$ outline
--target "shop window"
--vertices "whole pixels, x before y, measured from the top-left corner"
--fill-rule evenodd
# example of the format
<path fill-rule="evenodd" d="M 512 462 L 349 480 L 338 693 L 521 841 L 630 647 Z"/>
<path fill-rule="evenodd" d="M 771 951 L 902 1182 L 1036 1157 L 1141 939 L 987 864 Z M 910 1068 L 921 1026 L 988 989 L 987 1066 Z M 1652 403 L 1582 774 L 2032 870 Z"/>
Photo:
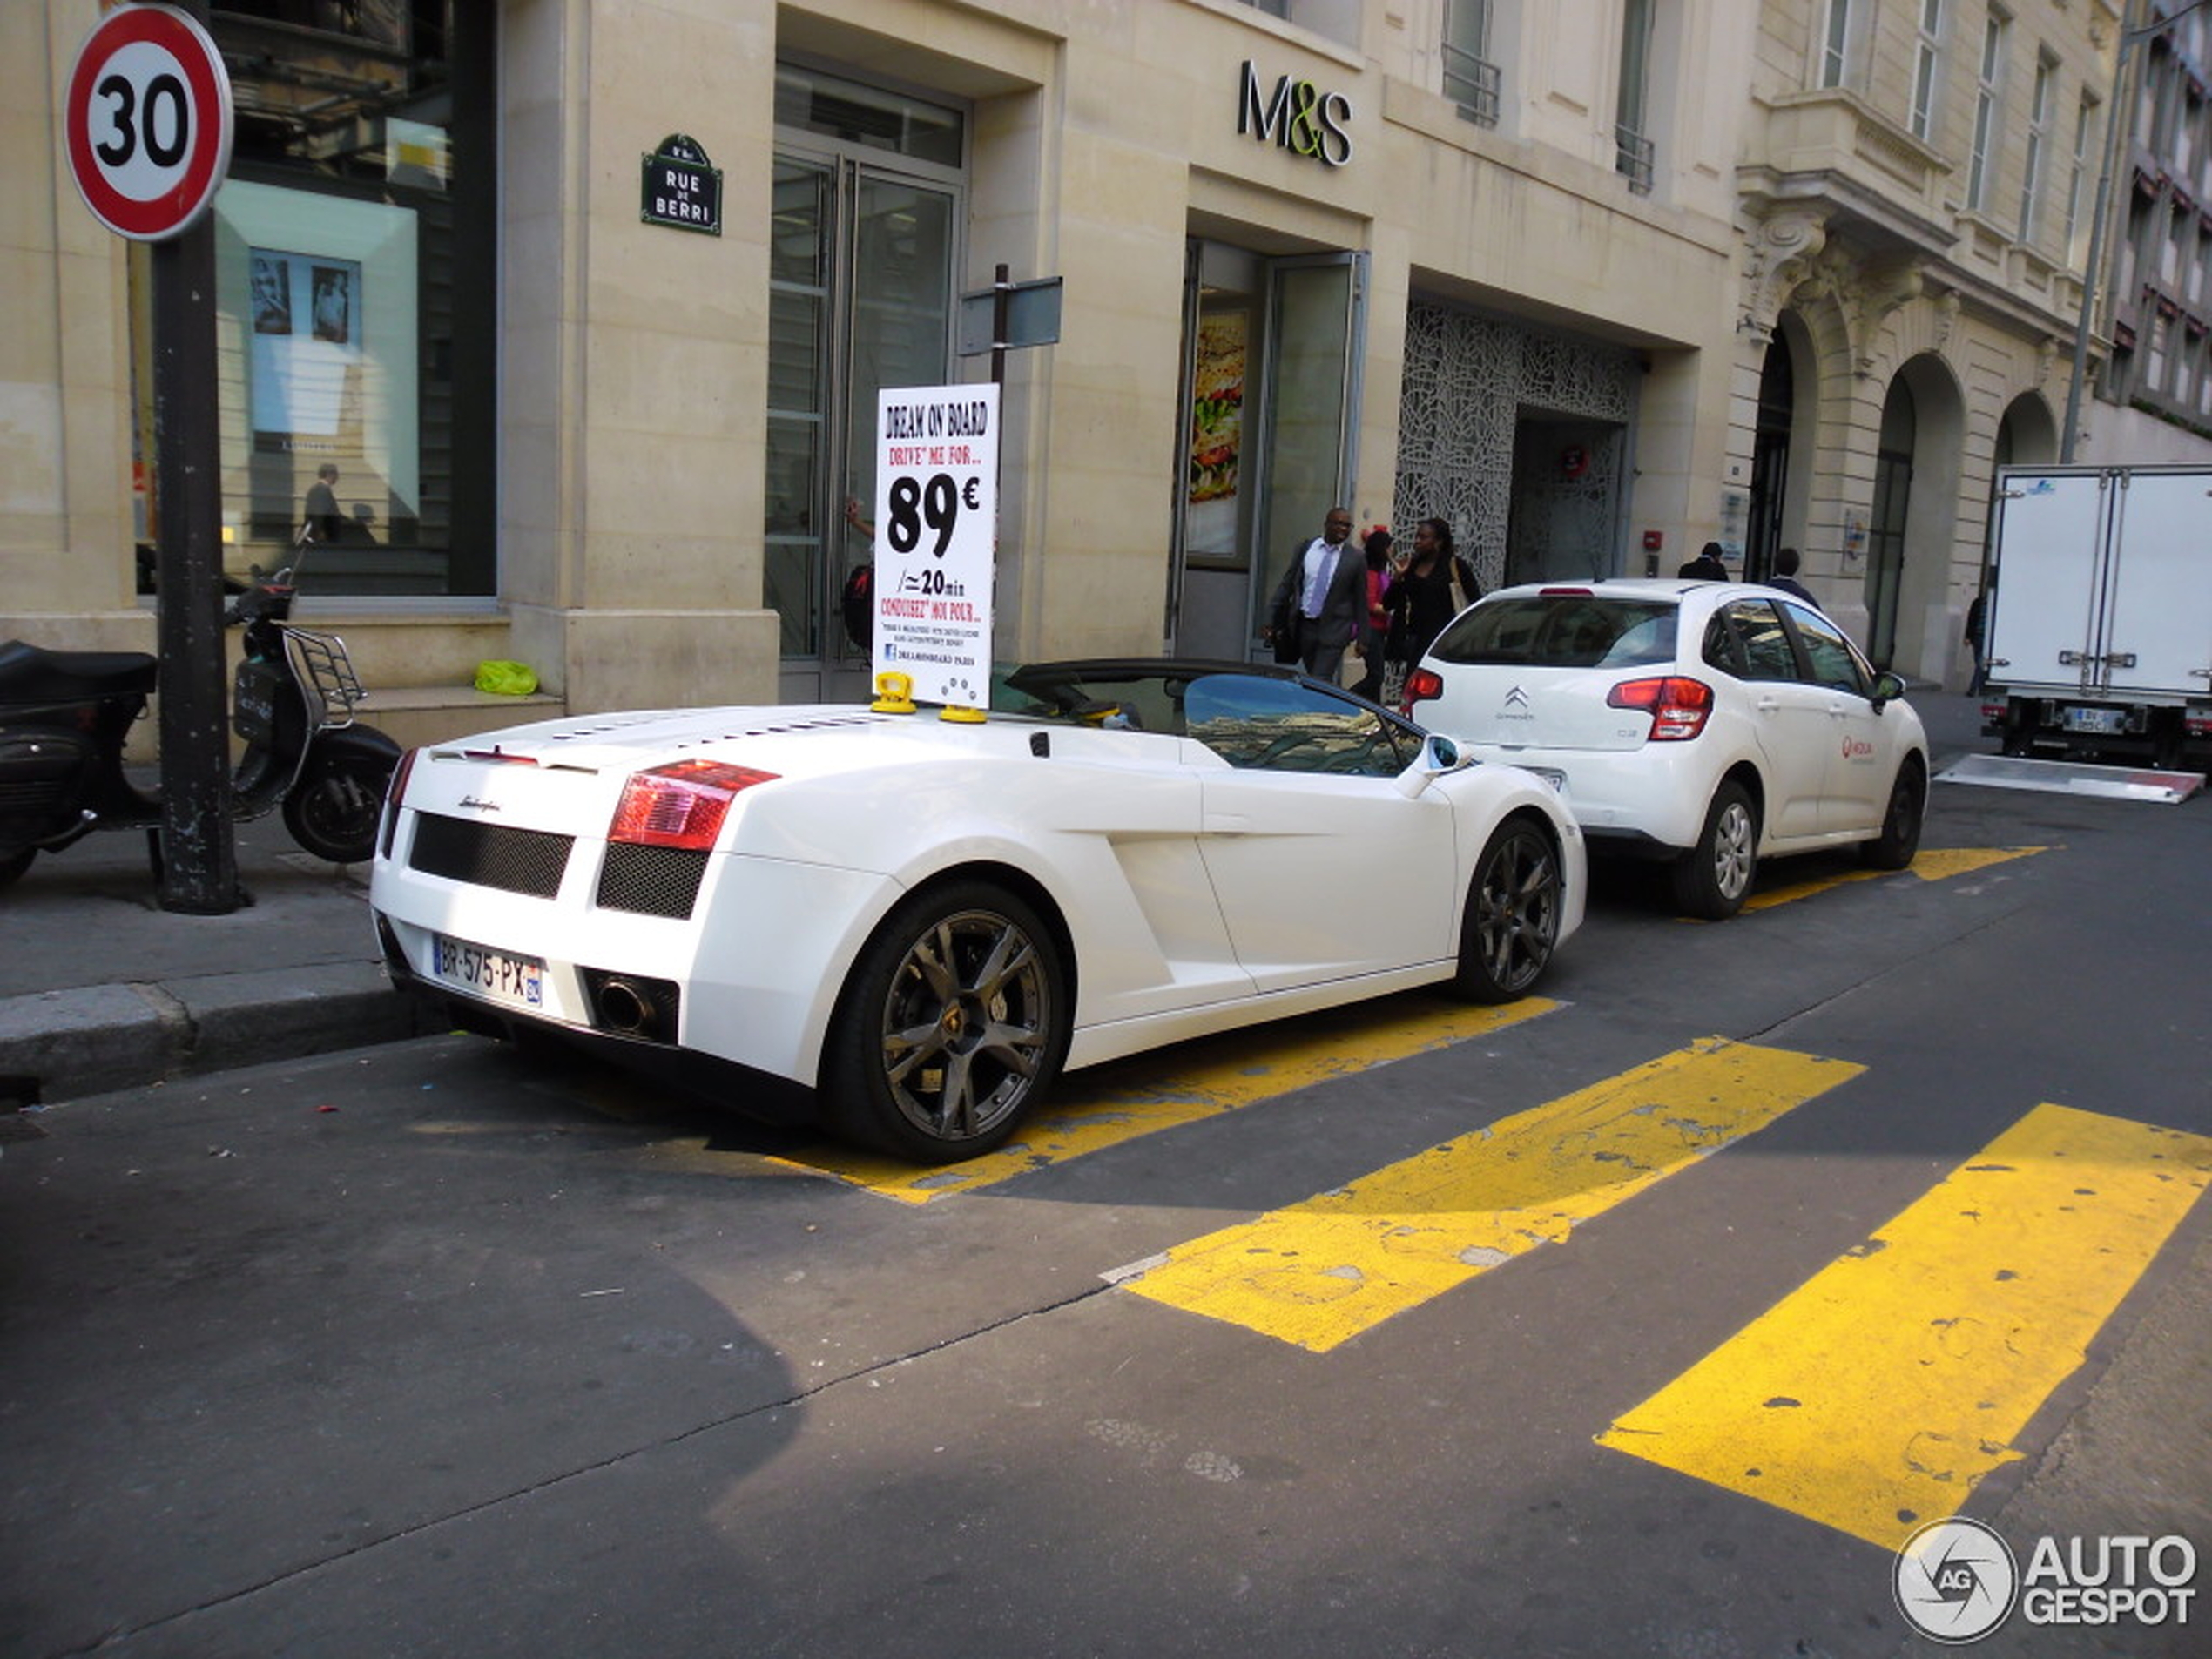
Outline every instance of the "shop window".
<path fill-rule="evenodd" d="M 309 577 L 317 594 L 469 596 L 493 591 L 496 521 L 496 140 L 493 9 L 449 0 L 233 0 L 212 7 L 208 23 L 231 76 L 236 129 L 230 172 L 214 206 L 222 537 L 226 570 L 285 563 L 304 533 L 313 543 Z M 138 385 L 138 454 L 152 454 L 151 388 Z"/>

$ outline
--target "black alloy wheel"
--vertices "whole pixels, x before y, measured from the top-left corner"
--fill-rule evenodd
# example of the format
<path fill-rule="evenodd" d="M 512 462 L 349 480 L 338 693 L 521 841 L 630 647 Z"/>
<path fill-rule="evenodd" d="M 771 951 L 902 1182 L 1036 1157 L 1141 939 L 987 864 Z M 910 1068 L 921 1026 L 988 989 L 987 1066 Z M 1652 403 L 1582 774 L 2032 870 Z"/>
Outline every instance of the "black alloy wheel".
<path fill-rule="evenodd" d="M 1487 1003 L 1509 1002 L 1525 995 L 1546 970 L 1558 941 L 1564 893 L 1563 875 L 1557 850 L 1542 827 L 1527 816 L 1515 816 L 1496 829 L 1480 856 L 1467 902 L 1454 990 L 1469 1000 Z"/>
<path fill-rule="evenodd" d="M 895 908 L 856 960 L 826 1046 L 823 1077 L 826 1111 L 833 1130 L 895 1156 L 927 1163 L 976 1157 L 1000 1145 L 1056 1076 L 1067 1051 L 1072 1015 L 1056 940 L 1027 903 L 994 883 L 971 880 L 923 892 Z"/>

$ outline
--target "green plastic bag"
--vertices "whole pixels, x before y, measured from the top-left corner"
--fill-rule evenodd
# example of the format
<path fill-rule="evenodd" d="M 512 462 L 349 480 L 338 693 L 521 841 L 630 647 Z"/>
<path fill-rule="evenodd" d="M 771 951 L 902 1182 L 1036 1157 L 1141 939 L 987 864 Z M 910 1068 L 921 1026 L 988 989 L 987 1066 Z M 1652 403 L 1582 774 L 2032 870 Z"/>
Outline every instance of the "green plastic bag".
<path fill-rule="evenodd" d="M 528 665 L 519 662 L 493 659 L 481 662 L 476 671 L 474 685 L 478 691 L 491 694 L 510 696 L 526 696 L 536 691 L 539 683 L 536 673 Z"/>

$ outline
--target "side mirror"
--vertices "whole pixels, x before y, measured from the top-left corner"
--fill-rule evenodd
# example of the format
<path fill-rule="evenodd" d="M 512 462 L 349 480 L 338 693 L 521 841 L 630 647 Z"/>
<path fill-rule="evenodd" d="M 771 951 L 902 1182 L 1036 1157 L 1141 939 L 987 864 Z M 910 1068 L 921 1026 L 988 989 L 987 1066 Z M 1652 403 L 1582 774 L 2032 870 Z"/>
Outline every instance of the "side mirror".
<path fill-rule="evenodd" d="M 1472 757 L 1465 754 L 1454 740 L 1438 732 L 1426 735 L 1420 753 L 1397 779 L 1399 791 L 1410 799 L 1418 799 L 1433 779 L 1464 768 L 1474 763 Z"/>
<path fill-rule="evenodd" d="M 1886 703 L 1902 698 L 1907 689 L 1905 681 L 1893 671 L 1885 671 L 1877 678 L 1871 694 L 1871 702 L 1878 713 Z"/>

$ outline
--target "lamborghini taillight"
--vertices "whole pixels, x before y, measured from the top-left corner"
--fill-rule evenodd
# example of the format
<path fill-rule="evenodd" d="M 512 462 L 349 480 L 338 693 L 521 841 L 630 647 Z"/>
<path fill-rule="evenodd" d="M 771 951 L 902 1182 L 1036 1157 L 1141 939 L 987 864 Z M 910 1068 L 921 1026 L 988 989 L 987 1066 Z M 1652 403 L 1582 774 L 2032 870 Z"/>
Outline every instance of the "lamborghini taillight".
<path fill-rule="evenodd" d="M 419 751 L 410 748 L 403 752 L 388 785 L 385 803 L 382 809 L 379 839 L 379 855 L 388 859 L 392 852 L 399 815 L 407 786 Z"/>
<path fill-rule="evenodd" d="M 608 833 L 610 841 L 700 850 L 709 849 L 718 837 L 731 802 L 741 790 L 773 779 L 777 774 L 711 760 L 695 759 L 635 773 L 626 782 Z"/>

